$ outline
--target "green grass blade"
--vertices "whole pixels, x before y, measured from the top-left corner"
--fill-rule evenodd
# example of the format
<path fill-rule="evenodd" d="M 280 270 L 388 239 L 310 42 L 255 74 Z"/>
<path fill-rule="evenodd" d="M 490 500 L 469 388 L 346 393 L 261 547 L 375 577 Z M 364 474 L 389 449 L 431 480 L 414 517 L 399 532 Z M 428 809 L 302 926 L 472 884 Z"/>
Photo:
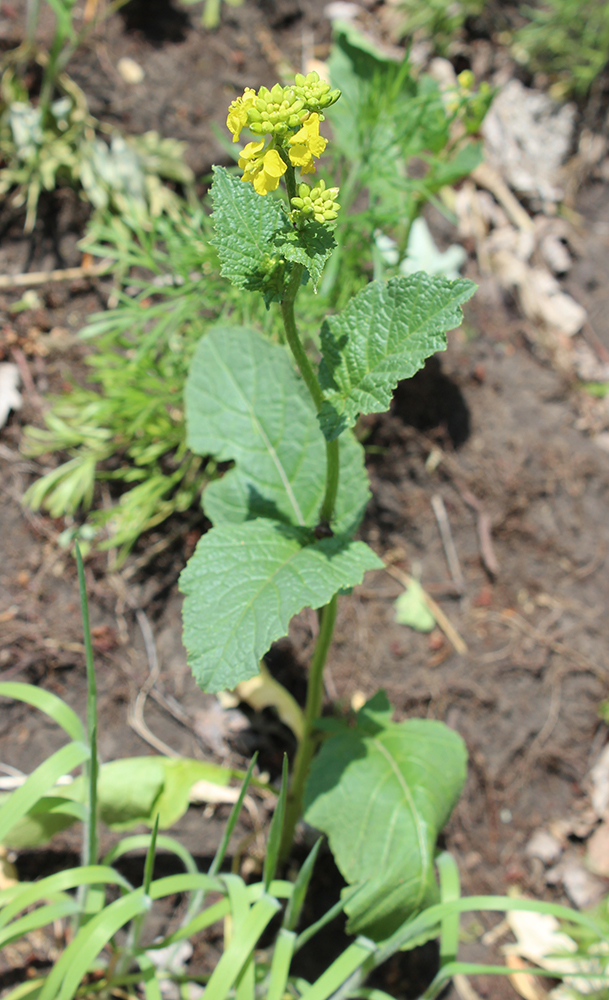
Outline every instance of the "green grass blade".
<path fill-rule="evenodd" d="M 87 682 L 87 707 L 86 711 L 87 731 L 87 741 L 91 752 L 85 771 L 88 786 L 87 807 L 87 819 L 83 829 L 83 842 L 82 861 L 83 865 L 96 864 L 98 857 L 97 796 L 98 777 L 97 728 L 97 692 L 86 585 L 83 562 L 78 542 L 75 542 L 75 552 L 77 565 L 82 622 L 85 651 Z M 82 898 L 83 908 L 86 908 L 86 899 Z"/>
<path fill-rule="evenodd" d="M 238 937 L 251 909 L 247 891 L 247 887 L 240 876 L 231 874 L 224 877 L 223 881 L 225 882 L 228 892 L 232 925 L 232 938 Z"/>
<path fill-rule="evenodd" d="M 288 780 L 288 765 L 287 754 L 284 753 L 282 769 L 282 779 L 280 792 L 273 816 L 268 836 L 266 853 L 263 872 L 263 880 L 265 891 L 268 892 L 276 871 L 278 862 L 284 823 Z"/>
<path fill-rule="evenodd" d="M 145 1000 L 163 1000 L 162 995 L 156 973 L 156 968 L 149 958 L 145 955 L 139 955 L 137 959 L 139 965 L 142 972 L 142 980 L 144 984 L 144 990 Z"/>
<path fill-rule="evenodd" d="M 87 816 L 86 808 L 82 803 L 73 800 L 58 796 L 43 796 L 28 812 L 29 816 L 38 815 L 60 813 L 66 815 L 70 815 L 81 821 L 85 821 Z"/>
<path fill-rule="evenodd" d="M 0 696 L 15 699 L 31 705 L 49 716 L 76 742 L 85 742 L 85 733 L 83 725 L 74 711 L 61 699 L 54 694 L 33 685 L 17 682 L 1 682 L 0 687 Z"/>
<path fill-rule="evenodd" d="M 225 887 L 220 880 L 211 878 L 207 875 L 202 873 L 195 874 L 185 873 L 161 878 L 151 883 L 149 895 L 151 899 L 155 900 L 174 893 L 189 892 L 200 889 L 211 892 L 225 893 Z"/>
<path fill-rule="evenodd" d="M 55 965 L 47 979 L 40 995 L 40 1000 L 72 1000 L 83 978 L 100 952 L 111 939 L 118 930 L 149 907 L 150 902 L 140 888 L 113 902 L 81 928 Z"/>
<path fill-rule="evenodd" d="M 14 989 L 4 996 L 3 1000 L 25 1000 L 26 997 L 29 1000 L 36 1000 L 44 983 L 44 979 L 35 979 L 20 984 Z"/>
<path fill-rule="evenodd" d="M 36 803 L 42 797 L 55 785 L 57 779 L 88 759 L 90 750 L 81 743 L 73 742 L 61 748 L 35 769 L 22 786 L 13 793 L 0 809 L 0 844 L 4 840 L 11 829 Z"/>
<path fill-rule="evenodd" d="M 514 970 L 506 966 L 487 965 L 463 962 L 451 962 L 442 967 L 426 991 L 420 996 L 419 1000 L 434 1000 L 445 987 L 447 982 L 454 976 L 458 974 L 465 975 L 514 975 Z M 605 979 L 609 982 L 609 974 L 596 972 L 581 972 L 577 971 L 577 978 L 594 980 Z M 556 971 L 547 970 L 531 966 L 526 972 L 545 978 L 556 978 Z M 352 997 L 363 997 L 363 1000 L 377 1000 L 373 997 L 364 997 L 364 994 L 372 991 L 359 990 L 348 994 Z"/>
<path fill-rule="evenodd" d="M 72 889 L 82 884 L 98 884 L 102 883 L 117 884 L 130 891 L 131 887 L 124 877 L 112 868 L 101 866 L 82 867 L 65 870 L 46 877 L 37 882 L 16 887 L 19 891 L 16 897 L 0 911 L 0 927 L 4 926 L 23 909 L 46 898 L 51 894 Z"/>
<path fill-rule="evenodd" d="M 157 943 L 147 946 L 146 951 L 159 948 L 163 948 L 193 936 L 200 931 L 223 919 L 230 911 L 230 904 L 228 899 L 223 899 L 207 908 L 182 927 Z"/>
<path fill-rule="evenodd" d="M 361 988 L 361 989 L 354 991 L 349 994 L 351 1000 L 393 1000 L 395 999 L 385 992 L 381 990 L 373 988 Z"/>
<path fill-rule="evenodd" d="M 244 779 L 238 799 L 233 806 L 227 823 L 225 829 L 223 837 L 208 871 L 208 874 L 213 877 L 217 874 L 224 860 L 231 836 L 240 814 L 245 796 L 251 779 L 253 770 L 257 762 L 258 752 L 256 752 L 251 761 Z"/>
<path fill-rule="evenodd" d="M 311 987 L 302 995 L 301 1000 L 326 1000 L 376 951 L 376 945 L 371 941 L 360 937 L 343 952 Z"/>
<path fill-rule="evenodd" d="M 156 853 L 156 844 L 158 832 L 159 820 L 159 814 L 157 813 L 155 820 L 145 861 L 144 872 L 143 888 L 145 895 L 149 895 L 150 888 L 152 881 L 153 872 Z"/>
<path fill-rule="evenodd" d="M 110 865 L 117 859 L 127 853 L 134 850 L 148 849 L 151 839 L 151 834 L 143 834 L 124 838 L 105 855 L 102 862 L 105 865 Z M 175 854 L 183 863 L 186 871 L 194 874 L 198 873 L 197 865 L 192 855 L 183 845 L 173 838 L 165 835 L 157 835 L 157 848 Z"/>
<path fill-rule="evenodd" d="M 31 931 L 52 923 L 56 920 L 77 912 L 79 908 L 76 899 L 67 899 L 37 908 L 14 922 L 0 932 L 0 948 L 19 939 Z"/>
<path fill-rule="evenodd" d="M 295 953 L 299 950 L 316 934 L 325 926 L 334 919 L 341 913 L 348 902 L 361 890 L 362 886 L 356 886 L 349 889 L 342 893 L 340 900 L 333 906 L 317 921 L 299 935 L 295 947 Z"/>
<path fill-rule="evenodd" d="M 255 1000 L 255 964 L 253 954 L 252 954 L 243 969 L 236 983 L 235 1000 Z"/>
<path fill-rule="evenodd" d="M 279 931 L 276 941 L 272 960 L 268 990 L 266 996 L 266 1000 L 282 1000 L 285 991 L 296 940 L 296 936 L 293 931 L 283 928 Z"/>
<path fill-rule="evenodd" d="M 269 894 L 279 899 L 290 899 L 294 888 L 294 883 L 284 880 L 278 880 L 276 879 L 272 881 Z M 265 891 L 263 882 L 259 882 L 247 886 L 248 897 L 251 903 L 263 897 Z"/>
<path fill-rule="evenodd" d="M 445 851 L 438 855 L 436 859 L 436 865 L 439 873 L 441 902 L 447 902 L 459 899 L 461 894 L 459 874 L 455 860 L 449 852 Z M 447 915 L 441 922 L 440 941 L 440 962 L 441 966 L 455 960 L 458 952 L 459 940 L 459 913 Z"/>
<path fill-rule="evenodd" d="M 239 936 L 235 937 L 223 954 L 210 979 L 205 990 L 206 1000 L 225 1000 L 227 993 L 234 985 L 242 969 L 248 960 L 262 933 L 280 906 L 277 900 L 265 894 L 253 907 L 243 925 Z"/>
<path fill-rule="evenodd" d="M 320 837 L 312 848 L 300 870 L 294 884 L 292 895 L 286 909 L 283 921 L 283 926 L 291 931 L 295 929 L 298 923 L 316 860 L 323 838 Z"/>

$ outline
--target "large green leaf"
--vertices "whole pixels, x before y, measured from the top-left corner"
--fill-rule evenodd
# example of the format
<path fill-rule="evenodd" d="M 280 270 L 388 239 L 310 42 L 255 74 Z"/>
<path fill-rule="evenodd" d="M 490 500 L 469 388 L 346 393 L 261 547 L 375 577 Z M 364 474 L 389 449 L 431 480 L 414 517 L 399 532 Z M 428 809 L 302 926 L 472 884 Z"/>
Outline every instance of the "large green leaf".
<path fill-rule="evenodd" d="M 204 535 L 180 578 L 180 588 L 186 596 L 183 609 L 184 639 L 193 673 L 200 686 L 209 691 L 232 688 L 239 682 L 257 674 L 259 661 L 275 640 L 285 635 L 291 618 L 306 606 L 321 607 L 338 591 L 361 582 L 364 571 L 384 565 L 365 543 L 338 536 L 315 541 L 312 531 L 260 518 L 241 524 L 228 523 L 212 529 Z"/>
<path fill-rule="evenodd" d="M 461 279 L 454 281 L 421 272 L 408 277 L 396 277 L 387 282 L 372 282 L 353 298 L 342 313 L 327 318 L 322 326 L 321 337 L 323 358 L 318 374 L 326 399 L 320 414 L 320 422 L 324 434 L 330 441 L 355 422 L 359 413 L 381 412 L 389 408 L 392 392 L 399 380 L 411 377 L 433 353 L 446 348 L 446 331 L 459 326 L 462 320 L 461 304 L 470 298 L 476 287 L 471 281 Z"/>
<path fill-rule="evenodd" d="M 346 907 L 349 918 L 348 931 L 383 938 L 434 897 L 436 889 L 432 863 L 436 839 L 458 798 L 466 777 L 466 751 L 461 737 L 438 721 L 413 719 L 398 724 L 390 721 L 391 709 L 382 691 L 359 712 L 356 727 L 329 737 L 313 761 L 305 797 L 305 820 L 327 834 L 338 867 L 349 884 L 362 883 L 362 889 Z"/>
<path fill-rule="evenodd" d="M 209 485 L 204 494 L 204 511 L 216 526 L 224 522 L 238 523 L 261 516 L 295 525 L 315 526 L 324 493 L 326 461 L 324 441 L 315 412 L 303 382 L 294 371 L 285 348 L 273 345 L 251 330 L 233 327 L 217 328 L 201 340 L 192 363 L 186 389 L 187 442 L 194 453 L 214 455 L 218 461 L 235 460 L 236 466 L 221 479 Z M 348 433 L 341 440 L 341 475 L 333 527 L 337 533 L 354 533 L 370 495 L 361 445 Z"/>

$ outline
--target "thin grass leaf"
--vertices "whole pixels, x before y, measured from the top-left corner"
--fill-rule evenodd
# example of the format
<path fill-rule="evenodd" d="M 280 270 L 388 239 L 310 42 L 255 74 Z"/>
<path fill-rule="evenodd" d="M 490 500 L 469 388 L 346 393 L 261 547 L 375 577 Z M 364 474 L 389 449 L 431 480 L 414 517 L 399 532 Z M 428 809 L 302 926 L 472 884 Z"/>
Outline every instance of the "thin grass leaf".
<path fill-rule="evenodd" d="M 56 873 L 32 884 L 22 884 L 16 887 L 17 897 L 10 903 L 4 907 L 0 913 L 0 927 L 4 926 L 23 909 L 47 898 L 52 894 L 72 889 L 82 884 L 92 884 L 99 883 L 116 884 L 130 891 L 132 888 L 129 882 L 119 873 L 110 867 L 100 865 L 94 866 L 74 868 Z"/>
<path fill-rule="evenodd" d="M 363 886 L 354 886 L 343 892 L 340 900 L 333 906 L 317 921 L 299 935 L 295 947 L 295 952 L 299 951 L 307 942 L 325 926 L 338 916 L 344 909 L 347 904 L 365 887 Z"/>
<path fill-rule="evenodd" d="M 312 986 L 302 995 L 301 1000 L 326 1000 L 376 951 L 376 945 L 367 939 L 360 937 L 342 953 Z"/>
<path fill-rule="evenodd" d="M 255 964 L 253 954 L 252 954 L 243 969 L 236 983 L 235 1000 L 255 1000 Z"/>
<path fill-rule="evenodd" d="M 53 923 L 54 921 L 78 912 L 79 907 L 77 901 L 73 899 L 67 899 L 40 907 L 17 920 L 0 932 L 0 948 L 22 938 L 27 933 Z"/>
<path fill-rule="evenodd" d="M 44 983 L 45 979 L 41 978 L 25 982 L 20 984 L 14 989 L 4 996 L 3 1000 L 25 1000 L 26 997 L 29 1000 L 36 1000 Z"/>
<path fill-rule="evenodd" d="M 150 959 L 145 955 L 139 955 L 137 959 L 139 965 L 142 972 L 142 979 L 144 986 L 144 990 L 145 1000 L 162 1000 L 162 995 L 156 973 L 156 968 Z"/>
<path fill-rule="evenodd" d="M 298 923 L 316 860 L 323 839 L 321 836 L 310 851 L 295 880 L 292 894 L 285 911 L 283 922 L 283 927 L 291 931 L 295 930 Z"/>
<path fill-rule="evenodd" d="M 59 777 L 69 772 L 89 758 L 89 748 L 79 742 L 73 742 L 61 748 L 35 769 L 22 786 L 13 793 L 0 809 L 0 842 L 1 844 L 11 829 L 56 783 Z"/>
<path fill-rule="evenodd" d="M 234 938 L 230 945 L 224 952 L 210 979 L 205 991 L 206 1000 L 224 1000 L 228 992 L 234 985 L 243 967 L 248 960 L 262 933 L 274 915 L 280 908 L 279 901 L 268 895 L 264 895 L 253 907 L 243 925 L 239 937 Z"/>
<path fill-rule="evenodd" d="M 86 710 L 87 732 L 87 740 L 90 752 L 89 760 L 84 770 L 88 786 L 87 807 L 87 817 L 83 832 L 82 864 L 88 865 L 97 863 L 98 852 L 97 795 L 99 764 L 97 750 L 97 692 L 85 575 L 83 562 L 78 542 L 74 542 L 78 576 L 81 613 L 85 651 L 87 683 L 87 706 Z M 86 892 L 82 899 L 83 909 L 86 909 Z"/>
<path fill-rule="evenodd" d="M 49 716 L 76 742 L 85 742 L 85 733 L 84 728 L 78 716 L 64 701 L 54 694 L 33 685 L 17 682 L 1 682 L 0 687 L 0 696 L 15 699 L 31 705 Z"/>
<path fill-rule="evenodd" d="M 161 878 L 152 882 L 150 886 L 149 896 L 153 901 L 163 897 L 182 892 L 189 892 L 201 888 L 207 891 L 225 893 L 224 884 L 218 879 L 213 879 L 202 873 L 197 874 L 185 873 Z"/>
<path fill-rule="evenodd" d="M 353 1000 L 393 1000 L 395 999 L 385 992 L 381 990 L 373 988 L 363 988 L 350 993 L 350 997 Z"/>
<path fill-rule="evenodd" d="M 143 888 L 144 892 L 148 897 L 152 880 L 156 851 L 156 845 L 159 822 L 159 814 L 157 813 L 155 820 L 145 861 Z"/>
<path fill-rule="evenodd" d="M 184 926 L 160 941 L 148 946 L 145 950 L 160 949 L 194 936 L 198 932 L 221 920 L 230 913 L 230 903 L 228 899 L 224 899 L 210 906 Z"/>
<path fill-rule="evenodd" d="M 455 860 L 450 853 L 445 851 L 438 855 L 435 862 L 439 873 L 441 902 L 447 902 L 459 899 L 461 894 L 459 874 Z M 455 913 L 445 917 L 441 922 L 440 943 L 440 962 L 441 966 L 455 960 L 458 952 L 459 940 L 459 914 Z"/>
<path fill-rule="evenodd" d="M 228 940 L 225 936 L 225 948 L 229 945 L 234 938 L 238 938 L 251 910 L 250 903 L 248 898 L 247 887 L 243 880 L 240 876 L 232 874 L 225 876 L 223 880 L 227 887 L 230 905 L 230 911 L 232 931 Z"/>
<path fill-rule="evenodd" d="M 278 864 L 285 813 L 288 779 L 288 763 L 287 756 L 284 752 L 282 768 L 282 779 L 280 792 L 271 823 L 267 841 L 267 846 L 263 872 L 263 880 L 265 891 L 268 892 Z"/>
<path fill-rule="evenodd" d="M 282 1000 L 286 988 L 290 966 L 294 951 L 296 936 L 293 931 L 283 928 L 279 931 L 276 941 L 271 966 L 270 979 L 266 996 L 266 1000 Z"/>
<path fill-rule="evenodd" d="M 291 898 L 294 886 L 294 883 L 284 880 L 279 880 L 275 879 L 272 882 L 268 893 L 278 899 L 287 899 Z M 263 881 L 247 886 L 248 897 L 250 902 L 259 900 L 265 893 Z"/>
<path fill-rule="evenodd" d="M 257 750 L 251 761 L 244 779 L 238 799 L 233 806 L 221 841 L 208 871 L 209 876 L 214 877 L 219 870 L 224 860 L 231 836 L 240 814 L 247 791 L 258 756 Z"/>
<path fill-rule="evenodd" d="M 118 930 L 149 907 L 149 899 L 139 889 L 113 902 L 81 928 L 53 968 L 46 981 L 40 995 L 40 1000 L 72 1000 L 83 978 L 101 951 Z"/>
<path fill-rule="evenodd" d="M 148 849 L 151 839 L 151 834 L 143 834 L 124 838 L 105 855 L 102 862 L 105 865 L 111 865 L 116 859 L 133 850 Z M 158 835 L 156 843 L 157 848 L 173 853 L 182 861 L 187 872 L 198 875 L 198 868 L 193 856 L 183 845 L 173 838 L 165 835 Z"/>
<path fill-rule="evenodd" d="M 420 996 L 419 1000 L 434 1000 L 443 990 L 450 979 L 454 976 L 459 974 L 468 976 L 475 975 L 513 975 L 515 970 L 506 966 L 487 965 L 463 962 L 450 962 L 441 968 L 432 982 L 424 993 Z M 532 966 L 527 969 L 527 973 L 547 978 L 556 978 L 558 973 Z M 577 978 L 594 980 L 605 979 L 609 982 L 609 975 L 597 972 L 591 973 L 577 971 Z M 348 993 L 350 997 L 362 997 L 368 991 L 360 990 Z M 376 1000 L 375 997 L 364 997 L 364 1000 Z"/>

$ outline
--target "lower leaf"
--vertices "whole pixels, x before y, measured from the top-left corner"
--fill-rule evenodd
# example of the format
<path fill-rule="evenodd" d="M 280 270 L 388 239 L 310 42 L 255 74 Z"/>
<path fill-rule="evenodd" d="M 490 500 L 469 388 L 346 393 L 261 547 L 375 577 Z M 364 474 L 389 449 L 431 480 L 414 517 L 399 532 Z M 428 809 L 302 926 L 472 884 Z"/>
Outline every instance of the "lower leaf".
<path fill-rule="evenodd" d="M 313 762 L 305 796 L 305 820 L 328 835 L 330 846 L 342 875 L 350 883 L 362 883 L 362 889 L 345 908 L 349 917 L 348 932 L 382 938 L 433 900 L 438 893 L 432 866 L 436 839 L 459 797 L 466 775 L 466 749 L 460 736 L 438 721 L 414 719 L 399 723 L 390 722 L 388 712 L 379 711 L 379 702 L 387 699 L 380 694 L 359 712 L 357 728 L 348 728 L 327 740 Z"/>

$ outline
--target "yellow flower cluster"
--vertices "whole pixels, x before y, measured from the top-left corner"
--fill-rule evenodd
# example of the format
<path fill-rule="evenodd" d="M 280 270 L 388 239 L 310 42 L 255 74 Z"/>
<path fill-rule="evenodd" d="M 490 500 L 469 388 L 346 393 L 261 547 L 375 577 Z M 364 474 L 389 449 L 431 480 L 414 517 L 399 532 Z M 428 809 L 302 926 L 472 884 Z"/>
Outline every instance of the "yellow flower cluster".
<path fill-rule="evenodd" d="M 238 141 L 243 128 L 247 127 L 255 135 L 271 137 L 269 141 L 263 138 L 247 144 L 241 152 L 239 163 L 244 172 L 241 180 L 252 183 L 256 192 L 262 195 L 277 189 L 281 177 L 290 166 L 300 168 L 301 174 L 315 173 L 315 159 L 322 155 L 328 141 L 319 134 L 320 123 L 324 118 L 322 109 L 329 107 L 340 97 L 340 91 L 330 89 L 330 85 L 320 80 L 317 73 L 313 72 L 305 76 L 297 75 L 295 85 L 286 87 L 277 84 L 270 90 L 262 86 L 258 92 L 248 88 L 230 104 L 226 123 L 234 142 Z"/>

